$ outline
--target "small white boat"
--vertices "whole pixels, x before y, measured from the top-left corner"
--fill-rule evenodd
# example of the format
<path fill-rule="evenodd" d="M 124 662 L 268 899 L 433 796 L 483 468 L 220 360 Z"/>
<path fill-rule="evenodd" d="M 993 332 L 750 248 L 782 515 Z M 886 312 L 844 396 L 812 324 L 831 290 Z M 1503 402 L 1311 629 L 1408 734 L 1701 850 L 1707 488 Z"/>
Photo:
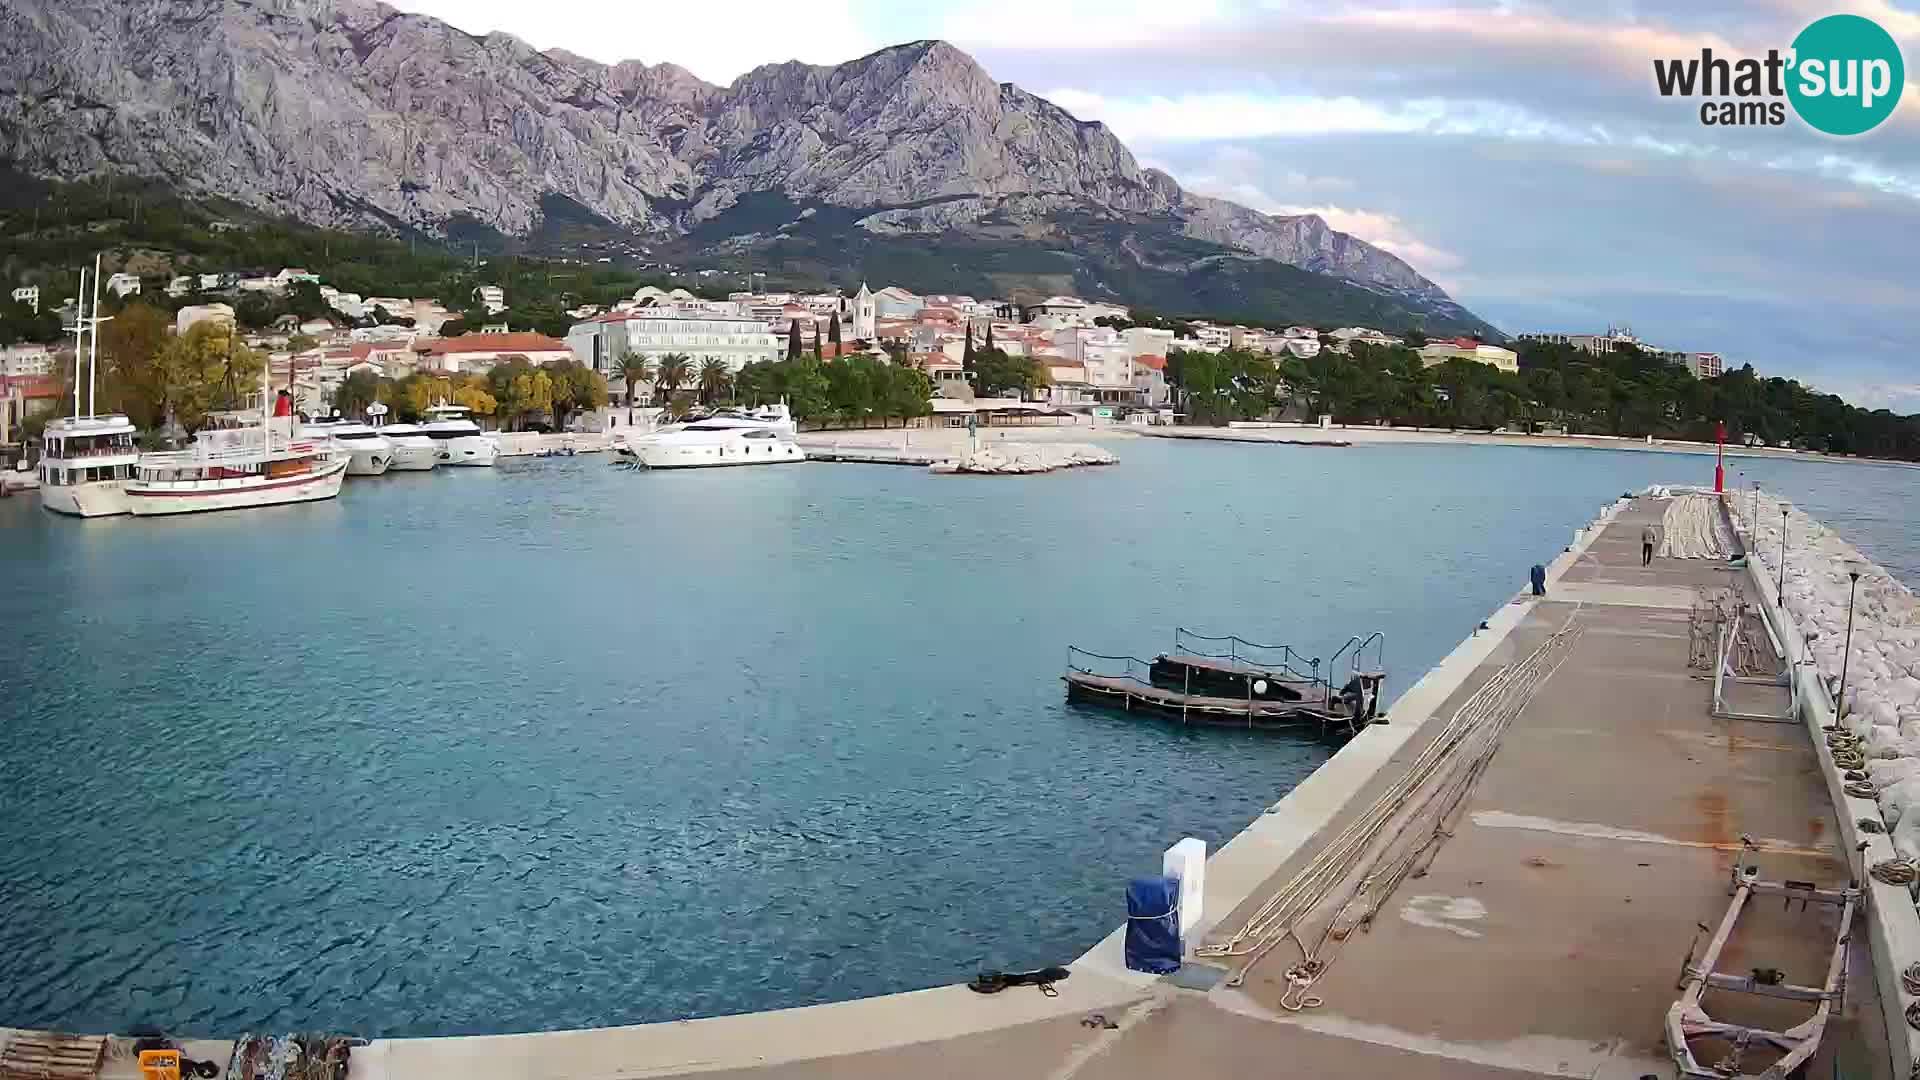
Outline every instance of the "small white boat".
<path fill-rule="evenodd" d="M 785 404 L 780 404 L 747 411 L 725 411 L 694 421 L 670 425 L 650 434 L 626 440 L 625 453 L 645 468 L 686 468 L 787 463 L 807 460 L 805 452 L 794 440 L 796 426 Z"/>
<path fill-rule="evenodd" d="M 313 440 L 332 439 L 336 447 L 346 451 L 349 456 L 348 476 L 376 476 L 384 474 L 393 463 L 394 447 L 384 434 L 367 425 L 335 416 L 309 420 L 299 426 L 298 437 Z"/>
<path fill-rule="evenodd" d="M 427 421 L 420 430 L 434 441 L 438 449 L 438 463 L 443 465 L 491 467 L 500 453 L 497 441 L 484 433 L 474 421 L 468 407 L 442 402 L 429 408 Z"/>

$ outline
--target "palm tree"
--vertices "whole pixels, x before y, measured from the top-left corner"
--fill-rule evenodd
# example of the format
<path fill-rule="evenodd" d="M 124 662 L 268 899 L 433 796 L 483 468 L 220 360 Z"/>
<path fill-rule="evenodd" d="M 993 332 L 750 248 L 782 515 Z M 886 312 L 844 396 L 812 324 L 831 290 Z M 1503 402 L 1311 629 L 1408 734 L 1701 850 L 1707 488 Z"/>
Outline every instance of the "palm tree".
<path fill-rule="evenodd" d="M 689 382 L 692 372 L 690 357 L 682 353 L 668 353 L 661 357 L 654 372 L 654 388 L 657 397 L 664 397 L 665 401 L 670 403 L 674 393 L 683 385 Z"/>
<path fill-rule="evenodd" d="M 703 399 L 710 403 L 719 400 L 727 390 L 731 381 L 731 372 L 724 361 L 716 357 L 708 357 L 699 364 L 697 379 Z"/>
<path fill-rule="evenodd" d="M 633 424 L 633 410 L 639 384 L 651 381 L 654 373 L 652 364 L 643 356 L 629 350 L 622 353 L 618 360 L 617 369 L 624 381 L 629 412 L 628 422 L 630 428 Z"/>

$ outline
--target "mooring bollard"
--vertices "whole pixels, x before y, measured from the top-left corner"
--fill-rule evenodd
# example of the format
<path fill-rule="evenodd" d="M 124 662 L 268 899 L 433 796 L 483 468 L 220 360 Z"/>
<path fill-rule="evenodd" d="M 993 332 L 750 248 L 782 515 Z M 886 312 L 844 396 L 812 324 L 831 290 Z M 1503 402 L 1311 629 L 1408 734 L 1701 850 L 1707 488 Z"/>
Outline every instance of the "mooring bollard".
<path fill-rule="evenodd" d="M 1201 917 L 1203 901 L 1205 868 L 1207 851 L 1205 841 L 1187 836 L 1167 850 L 1163 857 L 1162 874 L 1179 880 L 1179 927 L 1183 940 L 1188 938 Z"/>

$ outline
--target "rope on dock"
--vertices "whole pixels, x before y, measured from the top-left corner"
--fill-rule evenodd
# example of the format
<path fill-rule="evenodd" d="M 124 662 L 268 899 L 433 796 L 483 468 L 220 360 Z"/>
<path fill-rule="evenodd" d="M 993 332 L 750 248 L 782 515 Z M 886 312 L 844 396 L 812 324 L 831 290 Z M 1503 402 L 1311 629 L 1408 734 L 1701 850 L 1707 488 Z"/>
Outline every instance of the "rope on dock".
<path fill-rule="evenodd" d="M 1701 494 L 1683 494 L 1675 497 L 1666 508 L 1661 522 L 1661 542 L 1657 552 L 1661 557 L 1729 559 L 1736 551 L 1736 543 L 1727 525 L 1716 496 Z"/>
<path fill-rule="evenodd" d="M 1225 941 L 1199 947 L 1197 956 L 1239 958 L 1239 965 L 1226 980 L 1228 986 L 1241 986 L 1252 968 L 1283 942 L 1292 938 L 1301 950 L 1302 960 L 1288 969 L 1281 1006 L 1291 1012 L 1317 1007 L 1323 1000 L 1307 992 L 1333 962 L 1327 949 L 1369 922 L 1405 878 L 1422 875 L 1465 804 L 1465 798 L 1496 752 L 1502 735 L 1563 660 L 1579 633 L 1570 621 L 1527 657 L 1498 671 L 1459 707 L 1443 728 L 1399 778 Z M 1324 924 L 1312 948 L 1305 943 L 1314 936 L 1311 924 Z"/>
<path fill-rule="evenodd" d="M 1920 877 L 1920 864 L 1911 858 L 1897 857 L 1874 864 L 1868 872 L 1875 879 L 1889 885 L 1909 885 Z"/>

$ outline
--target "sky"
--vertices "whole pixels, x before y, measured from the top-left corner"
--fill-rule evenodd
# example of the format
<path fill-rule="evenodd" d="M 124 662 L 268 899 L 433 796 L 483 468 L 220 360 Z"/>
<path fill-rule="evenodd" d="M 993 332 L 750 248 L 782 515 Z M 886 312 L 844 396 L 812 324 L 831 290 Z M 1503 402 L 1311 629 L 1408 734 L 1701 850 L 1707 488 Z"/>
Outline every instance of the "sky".
<path fill-rule="evenodd" d="M 909 5 L 892 0 L 730 0 L 723 26 L 705 17 L 648 15 L 615 0 L 399 0 L 402 8 L 432 14 L 472 33 L 501 32 L 603 61 L 673 62 L 723 85 L 763 62 L 838 63 L 899 42 L 939 37 L 970 53 L 993 75 L 1112 128 L 1142 164 L 1163 169 L 1188 188 L 1273 213 L 1317 212 L 1336 227 L 1398 254 L 1503 331 L 1591 332 L 1622 324 L 1658 347 L 1720 352 L 1728 363 L 1805 381 L 1865 406 L 1920 413 L 1920 6 L 1863 0 L 1839 8 L 1811 0 L 1714 0 L 1537 2 L 1264 0 L 967 0 Z M 1699 102 L 1658 96 L 1652 60 L 1698 56 L 1702 46 L 1735 58 L 1786 49 L 1807 23 L 1839 10 L 1868 16 L 1894 36 L 1908 62 L 1907 82 L 1897 111 L 1874 131 L 1848 139 L 1821 135 L 1788 112 L 1784 126 L 1712 127 L 1700 123 Z"/>

